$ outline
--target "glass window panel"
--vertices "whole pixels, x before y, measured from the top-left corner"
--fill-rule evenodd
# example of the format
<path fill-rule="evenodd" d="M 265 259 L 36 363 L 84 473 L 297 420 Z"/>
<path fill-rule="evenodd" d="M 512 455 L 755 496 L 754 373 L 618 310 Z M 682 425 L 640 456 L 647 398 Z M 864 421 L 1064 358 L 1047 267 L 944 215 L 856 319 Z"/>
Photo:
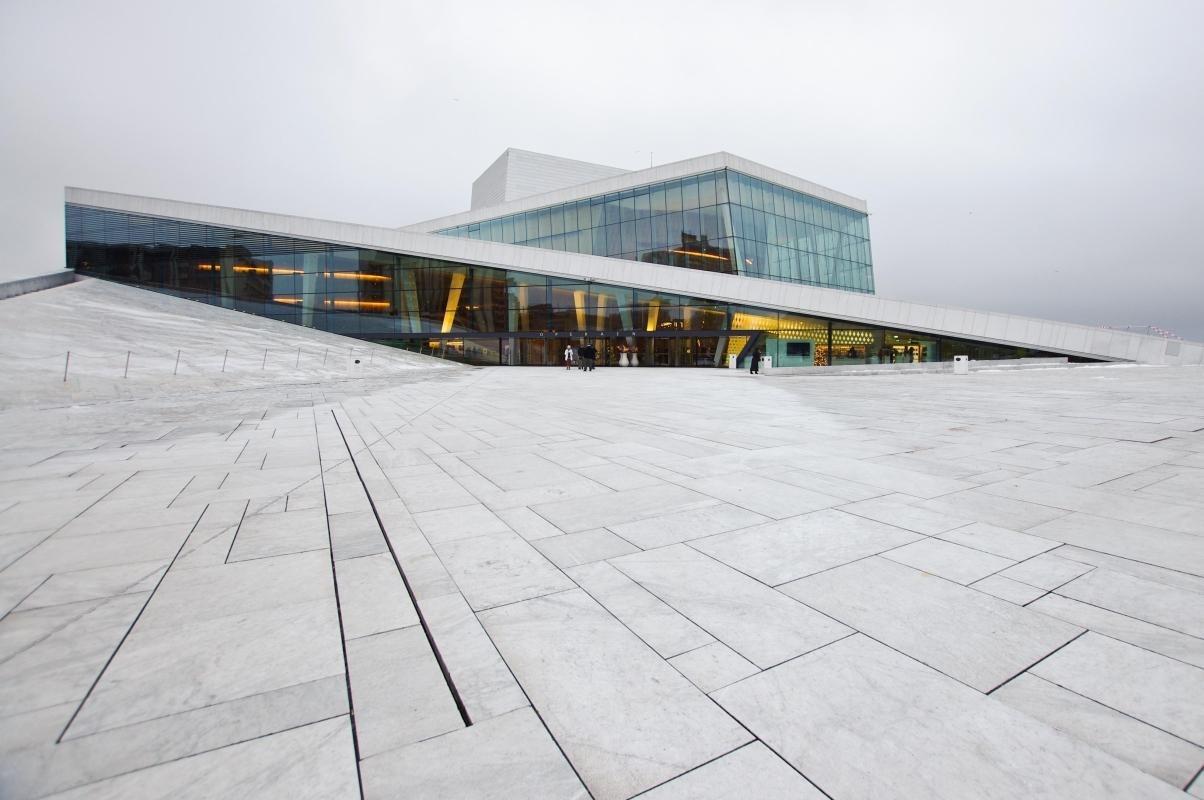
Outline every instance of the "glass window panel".
<path fill-rule="evenodd" d="M 590 205 L 589 201 L 581 201 L 576 204 L 577 227 L 581 230 L 589 229 L 592 225 L 592 219 L 590 211 Z"/>
<path fill-rule="evenodd" d="M 604 220 L 605 216 L 604 212 L 605 208 L 604 201 L 596 198 L 591 201 L 591 227 L 595 228 L 599 228 L 605 224 Z"/>
<path fill-rule="evenodd" d="M 659 215 L 666 212 L 666 190 L 664 184 L 659 184 L 652 187 L 650 194 L 650 211 L 653 216 Z"/>
<path fill-rule="evenodd" d="M 561 207 L 554 207 L 547 212 L 549 219 L 551 236 L 559 235 L 564 233 L 564 216 Z"/>
<path fill-rule="evenodd" d="M 699 209 L 691 209 L 683 213 L 683 242 L 687 236 L 695 239 L 701 237 L 702 233 L 700 214 Z"/>
<path fill-rule="evenodd" d="M 636 234 L 636 224 L 634 220 L 624 222 L 620 224 L 621 246 L 621 252 L 628 253 L 637 249 Z"/>
<path fill-rule="evenodd" d="M 652 220 L 645 218 L 636 221 L 636 237 L 637 249 L 642 251 L 647 250 L 652 248 Z"/>
<path fill-rule="evenodd" d="M 707 173 L 698 177 L 698 203 L 700 207 L 710 206 L 716 204 L 715 191 L 715 173 Z"/>
<path fill-rule="evenodd" d="M 683 210 L 691 210 L 699 208 L 699 197 L 697 181 L 695 177 L 682 178 L 681 184 L 682 188 L 682 206 Z"/>
<path fill-rule="evenodd" d="M 605 211 L 604 219 L 607 226 L 621 222 L 621 213 L 619 200 L 617 195 L 609 195 L 604 207 Z"/>
<path fill-rule="evenodd" d="M 620 221 L 624 223 L 630 222 L 634 220 L 636 216 L 635 196 L 629 193 L 624 193 L 620 198 L 619 202 L 620 206 Z"/>
<path fill-rule="evenodd" d="M 606 237 L 606 255 L 611 256 L 620 255 L 623 251 L 621 245 L 620 224 L 610 224 L 605 227 Z"/>
<path fill-rule="evenodd" d="M 643 219 L 650 217 L 650 194 L 645 190 L 635 195 L 635 204 L 636 218 Z"/>
<path fill-rule="evenodd" d="M 674 181 L 665 184 L 665 202 L 667 212 L 680 212 L 682 209 L 681 181 Z"/>
<path fill-rule="evenodd" d="M 667 216 L 661 215 L 652 218 L 651 222 L 652 226 L 652 241 L 650 246 L 654 248 L 663 248 L 669 244 L 667 229 Z"/>

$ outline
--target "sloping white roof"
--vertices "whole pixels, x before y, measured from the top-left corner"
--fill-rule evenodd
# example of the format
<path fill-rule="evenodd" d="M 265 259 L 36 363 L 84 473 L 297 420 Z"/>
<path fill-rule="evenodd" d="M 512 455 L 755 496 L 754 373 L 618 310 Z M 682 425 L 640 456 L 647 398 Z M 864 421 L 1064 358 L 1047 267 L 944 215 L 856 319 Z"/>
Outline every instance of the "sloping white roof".
<path fill-rule="evenodd" d="M 472 184 L 471 209 L 478 210 L 527 197 L 623 174 L 629 170 L 508 147 Z"/>
<path fill-rule="evenodd" d="M 67 188 L 67 203 L 198 222 L 217 226 L 396 252 L 486 266 L 613 284 L 886 327 L 1093 358 L 1157 364 L 1204 364 L 1204 343 L 1169 340 L 1141 334 L 999 313 L 886 299 L 879 296 L 690 269 L 401 230 L 73 188 Z"/>

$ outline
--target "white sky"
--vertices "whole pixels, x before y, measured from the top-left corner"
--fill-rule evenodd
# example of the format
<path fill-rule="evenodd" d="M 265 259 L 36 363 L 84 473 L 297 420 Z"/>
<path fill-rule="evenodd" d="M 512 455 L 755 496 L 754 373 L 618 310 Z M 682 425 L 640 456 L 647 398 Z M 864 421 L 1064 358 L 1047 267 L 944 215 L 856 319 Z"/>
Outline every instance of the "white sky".
<path fill-rule="evenodd" d="M 879 295 L 1104 324 L 1153 323 L 1204 341 L 1204 263 L 1199 233 L 1204 205 L 1204 4 L 1199 0 L 970 3 L 799 2 L 410 2 L 0 0 L 0 278 L 39 274 L 62 266 L 62 186 L 68 185 L 391 226 L 467 209 L 472 181 L 507 145 L 634 169 L 723 149 L 867 199 Z"/>

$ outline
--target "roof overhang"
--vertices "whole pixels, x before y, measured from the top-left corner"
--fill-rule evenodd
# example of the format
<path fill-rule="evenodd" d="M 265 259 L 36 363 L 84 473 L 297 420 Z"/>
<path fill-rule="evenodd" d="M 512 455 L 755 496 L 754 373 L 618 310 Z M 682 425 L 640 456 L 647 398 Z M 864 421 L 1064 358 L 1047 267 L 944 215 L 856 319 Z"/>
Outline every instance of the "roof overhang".
<path fill-rule="evenodd" d="M 1086 358 L 1156 364 L 1204 364 L 1204 345 L 1127 332 L 1000 313 L 887 299 L 879 296 L 668 266 L 402 230 L 74 188 L 66 188 L 66 203 L 189 221 L 211 225 L 498 268 L 652 290 L 807 315 L 829 317 L 850 322 L 1003 345 L 1024 347 Z"/>

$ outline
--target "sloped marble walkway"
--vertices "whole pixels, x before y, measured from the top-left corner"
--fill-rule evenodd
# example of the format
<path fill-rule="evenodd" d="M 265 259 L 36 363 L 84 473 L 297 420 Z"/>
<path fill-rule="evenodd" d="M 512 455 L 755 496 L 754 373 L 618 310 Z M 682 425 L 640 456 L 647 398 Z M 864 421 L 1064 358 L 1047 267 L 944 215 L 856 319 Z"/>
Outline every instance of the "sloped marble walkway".
<path fill-rule="evenodd" d="M 1204 369 L 1101 367 L 996 374 L 774 379 L 722 371 L 458 369 L 411 359 L 408 369 L 352 380 L 264 381 L 247 372 L 182 392 L 76 385 L 65 399 L 35 371 L 0 419 L 0 797 L 546 797 L 550 798 L 865 797 L 1204 797 Z M 221 317 L 203 320 L 209 336 L 221 338 Z M 87 333 L 84 313 L 61 334 Z M 292 335 L 269 325 L 262 337 Z"/>

